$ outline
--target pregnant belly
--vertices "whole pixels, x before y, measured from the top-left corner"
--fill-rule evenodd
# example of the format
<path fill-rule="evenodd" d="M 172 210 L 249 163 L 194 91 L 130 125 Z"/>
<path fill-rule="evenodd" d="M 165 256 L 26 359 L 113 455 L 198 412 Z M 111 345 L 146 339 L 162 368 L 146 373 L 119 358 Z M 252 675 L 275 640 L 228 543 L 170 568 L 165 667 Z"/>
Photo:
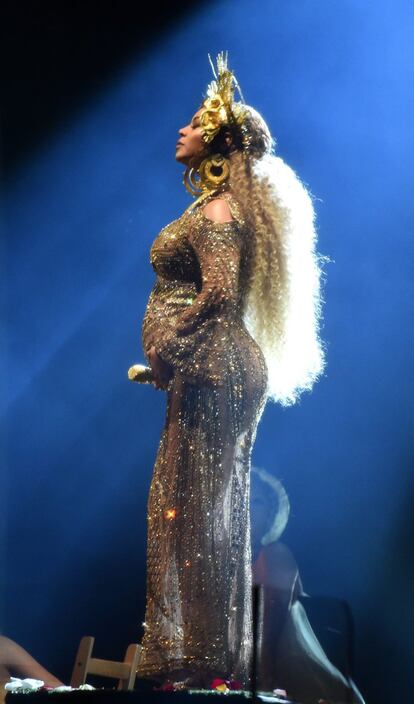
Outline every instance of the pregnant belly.
<path fill-rule="evenodd" d="M 206 383 L 218 386 L 232 385 L 241 387 L 243 395 L 249 398 L 260 396 L 267 384 L 267 369 L 262 351 L 245 327 L 241 317 L 221 313 L 208 319 L 196 330 L 188 336 L 189 355 L 185 361 L 185 376 L 193 383 Z M 176 328 L 177 316 L 191 304 L 198 293 L 195 284 L 189 283 L 177 286 L 177 282 L 164 282 L 156 284 L 150 296 L 142 324 L 142 340 L 144 353 L 170 335 Z M 185 344 L 186 335 L 181 338 Z"/>
<path fill-rule="evenodd" d="M 150 295 L 142 323 L 142 342 L 144 351 L 148 349 L 163 337 L 169 331 L 175 327 L 175 321 L 182 311 L 192 304 L 197 294 L 196 284 L 183 282 L 178 284 L 176 281 L 162 280 L 157 281 Z"/>

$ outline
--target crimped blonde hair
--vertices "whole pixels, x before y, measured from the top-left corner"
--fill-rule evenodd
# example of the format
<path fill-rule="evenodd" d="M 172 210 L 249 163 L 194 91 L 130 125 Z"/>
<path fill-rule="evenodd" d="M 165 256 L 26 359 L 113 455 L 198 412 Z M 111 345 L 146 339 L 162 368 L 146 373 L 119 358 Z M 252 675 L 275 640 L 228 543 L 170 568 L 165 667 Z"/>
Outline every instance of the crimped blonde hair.
<path fill-rule="evenodd" d="M 303 391 L 311 389 L 325 368 L 325 346 L 320 337 L 323 298 L 322 293 L 323 264 L 331 259 L 316 252 L 315 211 L 310 193 L 292 169 L 279 157 L 274 154 L 275 143 L 265 122 L 259 113 L 251 107 L 244 105 L 249 114 L 246 125 L 249 135 L 249 150 L 247 156 L 239 149 L 230 152 L 230 188 L 240 204 L 253 236 L 251 244 L 251 265 L 245 301 L 244 322 L 249 332 L 262 349 L 268 369 L 268 398 L 285 406 L 293 405 Z"/>

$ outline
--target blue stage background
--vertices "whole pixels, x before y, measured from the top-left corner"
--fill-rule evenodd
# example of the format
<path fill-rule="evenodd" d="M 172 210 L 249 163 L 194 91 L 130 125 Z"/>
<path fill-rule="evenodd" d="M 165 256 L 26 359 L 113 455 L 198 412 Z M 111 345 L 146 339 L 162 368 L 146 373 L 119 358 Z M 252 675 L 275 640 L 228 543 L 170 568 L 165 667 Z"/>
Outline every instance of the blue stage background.
<path fill-rule="evenodd" d="M 7 336 L 2 350 L 8 399 L 3 409 L 4 455 L 8 479 L 4 597 L 3 632 L 22 644 L 67 682 L 81 635 L 94 634 L 103 657 L 118 657 L 128 642 L 141 639 L 145 600 L 146 501 L 157 445 L 164 420 L 165 394 L 128 382 L 127 368 L 142 360 L 140 325 L 154 277 L 149 261 L 149 247 L 162 226 L 178 216 L 189 203 L 174 156 L 177 130 L 191 118 L 211 77 L 207 56 L 226 48 L 247 100 L 264 115 L 278 143 L 278 154 L 297 171 L 316 197 L 320 252 L 334 259 L 327 267 L 323 336 L 328 346 L 326 375 L 296 407 L 285 409 L 269 403 L 259 429 L 252 461 L 280 478 L 290 497 L 292 513 L 284 539 L 296 556 L 306 592 L 347 599 L 353 611 L 357 628 L 356 681 L 369 702 L 381 704 L 409 693 L 412 602 L 413 474 L 412 470 L 413 378 L 413 200 L 412 196 L 413 116 L 413 10 L 409 1 L 381 2 L 249 2 L 212 2 L 180 17 L 149 43 L 130 47 L 129 56 L 101 76 L 56 120 L 15 159 L 4 180 L 3 215 L 6 236 L 3 250 Z M 27 133 L 36 104 L 27 105 Z M 74 90 L 68 76 L 61 76 L 69 91 Z"/>

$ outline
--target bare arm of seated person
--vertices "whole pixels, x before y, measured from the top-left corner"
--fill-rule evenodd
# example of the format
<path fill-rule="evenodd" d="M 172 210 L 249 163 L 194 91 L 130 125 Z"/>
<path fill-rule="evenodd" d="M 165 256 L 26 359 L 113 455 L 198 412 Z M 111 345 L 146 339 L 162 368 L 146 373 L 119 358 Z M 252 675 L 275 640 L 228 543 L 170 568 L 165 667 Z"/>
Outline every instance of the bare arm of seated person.
<path fill-rule="evenodd" d="M 5 682 L 12 676 L 18 676 L 23 679 L 28 678 L 38 679 L 44 681 L 46 685 L 53 687 L 59 686 L 63 684 L 59 679 L 49 672 L 22 647 L 12 640 L 4 636 L 0 636 L 0 681 Z"/>

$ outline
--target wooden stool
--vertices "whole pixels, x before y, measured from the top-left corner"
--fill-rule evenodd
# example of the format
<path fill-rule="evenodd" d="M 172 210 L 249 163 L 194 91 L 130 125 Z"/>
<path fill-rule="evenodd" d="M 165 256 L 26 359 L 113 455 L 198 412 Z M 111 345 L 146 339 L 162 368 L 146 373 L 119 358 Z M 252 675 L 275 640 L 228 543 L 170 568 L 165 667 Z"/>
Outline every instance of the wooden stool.
<path fill-rule="evenodd" d="M 70 685 L 75 688 L 85 683 L 88 674 L 111 678 L 119 680 L 117 690 L 133 690 L 136 677 L 136 673 L 141 653 L 141 646 L 138 644 L 130 644 L 127 648 L 123 662 L 100 659 L 92 657 L 92 651 L 94 644 L 95 638 L 90 636 L 84 636 L 80 642 L 71 678 Z"/>

